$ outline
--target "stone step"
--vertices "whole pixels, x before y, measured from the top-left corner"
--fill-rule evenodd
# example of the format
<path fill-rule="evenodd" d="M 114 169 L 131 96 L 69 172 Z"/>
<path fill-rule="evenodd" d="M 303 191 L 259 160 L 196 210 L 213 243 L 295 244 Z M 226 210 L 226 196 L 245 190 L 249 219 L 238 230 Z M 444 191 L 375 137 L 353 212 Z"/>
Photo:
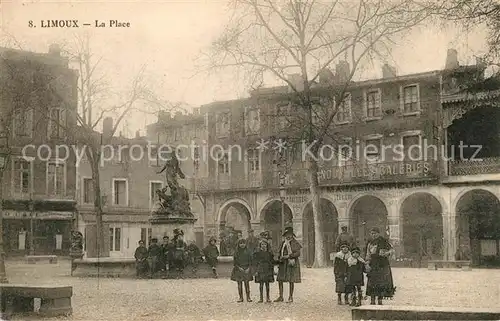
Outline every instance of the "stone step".
<path fill-rule="evenodd" d="M 500 309 L 476 308 L 450 307 L 404 306 L 376 305 L 369 305 L 358 307 L 352 309 L 352 320 L 500 320 Z"/>

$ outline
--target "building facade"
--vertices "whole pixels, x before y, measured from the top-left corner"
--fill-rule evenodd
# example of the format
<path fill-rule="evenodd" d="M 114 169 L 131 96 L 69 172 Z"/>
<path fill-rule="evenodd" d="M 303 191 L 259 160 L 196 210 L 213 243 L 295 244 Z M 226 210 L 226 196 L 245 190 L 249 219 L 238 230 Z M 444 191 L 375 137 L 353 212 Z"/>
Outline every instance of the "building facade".
<path fill-rule="evenodd" d="M 99 172 L 100 178 L 100 186 L 103 204 L 103 214 L 105 249 L 109 250 L 109 257 L 132 258 L 140 240 L 144 240 L 148 245 L 151 238 L 155 237 L 160 240 L 165 235 L 154 235 L 149 220 L 152 210 L 156 207 L 159 200 L 156 191 L 166 185 L 165 172 L 159 173 L 164 166 L 167 155 L 158 157 L 159 153 L 168 151 L 157 147 L 166 143 L 164 135 L 160 138 L 164 143 L 158 143 L 158 137 L 149 140 L 137 134 L 135 139 L 129 139 L 119 136 L 103 140 L 111 143 L 102 147 L 103 154 Z M 85 156 L 78 166 L 78 190 L 77 197 L 79 213 L 79 218 L 78 222 L 79 230 L 85 237 L 85 257 L 95 257 L 95 222 L 94 197 L 91 165 Z M 113 121 L 110 117 L 103 121 L 103 135 L 109 135 L 113 126 Z M 196 221 L 195 233 L 203 229 L 203 224 Z M 181 179 L 180 184 L 187 185 Z M 198 214 L 200 209 L 194 209 Z"/>
<path fill-rule="evenodd" d="M 471 258 L 476 265 L 499 265 L 500 249 L 499 203 L 500 191 L 500 167 L 498 163 L 498 91 L 489 91 L 474 95 L 464 94 L 463 89 L 467 81 L 484 77 L 483 65 L 459 66 L 456 50 L 449 50 L 444 70 L 401 76 L 397 76 L 393 67 L 384 66 L 382 79 L 351 83 L 346 98 L 336 115 L 334 136 L 355 151 L 357 147 L 364 152 L 356 157 L 333 158 L 320 161 L 319 181 L 321 194 L 321 213 L 326 255 L 334 251 L 334 241 L 343 224 L 356 236 L 361 247 L 365 245 L 370 227 L 378 227 L 387 234 L 396 250 L 396 259 L 423 262 L 429 259 Z M 199 147 L 202 160 L 187 159 L 186 166 L 204 166 L 203 173 L 194 172 L 191 187 L 202 202 L 203 239 L 217 236 L 229 225 L 238 230 L 272 231 L 274 245 L 280 240 L 282 203 L 284 205 L 285 225 L 292 225 L 299 241 L 304 244 L 302 258 L 308 266 L 313 264 L 315 247 L 312 213 L 308 188 L 306 163 L 296 150 L 288 154 L 284 181 L 279 179 L 279 169 L 274 165 L 276 156 L 271 147 L 267 152 L 257 148 L 262 140 L 275 140 L 286 136 L 290 97 L 287 86 L 254 91 L 248 99 L 213 103 L 199 108 L 197 119 L 203 119 L 206 138 Z M 171 123 L 181 127 L 186 120 L 161 120 L 148 131 L 158 136 L 159 124 Z M 332 79 L 340 79 L 349 67 L 346 63 L 340 63 Z M 331 88 L 320 81 L 315 92 L 320 95 Z M 280 197 L 280 184 L 286 189 L 286 196 Z"/>
<path fill-rule="evenodd" d="M 69 68 L 68 60 L 60 56 L 60 49 L 55 45 L 51 45 L 48 54 L 36 53 L 4 48 L 0 48 L 1 127 L 0 132 L 0 153 L 8 159 L 2 175 L 3 225 L 3 246 L 7 255 L 44 254 L 68 255 L 70 245 L 70 232 L 75 226 L 76 213 L 75 188 L 76 181 L 75 156 L 71 148 L 60 147 L 58 153 L 56 146 L 71 146 L 71 141 L 65 131 L 76 125 L 77 91 L 78 72 Z"/>

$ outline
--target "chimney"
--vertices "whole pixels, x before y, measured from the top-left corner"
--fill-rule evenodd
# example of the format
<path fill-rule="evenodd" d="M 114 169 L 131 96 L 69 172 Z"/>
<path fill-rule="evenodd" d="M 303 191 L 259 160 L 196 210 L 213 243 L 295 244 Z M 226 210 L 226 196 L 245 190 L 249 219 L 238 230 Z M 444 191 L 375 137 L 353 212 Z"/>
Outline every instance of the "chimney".
<path fill-rule="evenodd" d="M 328 68 L 325 68 L 319 72 L 319 81 L 320 85 L 326 86 L 335 84 L 334 83 L 334 75 L 332 71 Z"/>
<path fill-rule="evenodd" d="M 348 62 L 343 60 L 336 65 L 336 77 L 338 82 L 340 83 L 344 83 L 348 81 L 350 77 L 350 66 Z"/>
<path fill-rule="evenodd" d="M 447 54 L 445 66 L 445 69 L 454 69 L 458 67 L 459 67 L 458 56 L 457 50 L 453 49 L 448 49 Z"/>
<path fill-rule="evenodd" d="M 50 55 L 56 56 L 60 56 L 61 50 L 59 45 L 57 44 L 51 44 L 49 47 L 49 51 L 48 51 Z"/>
<path fill-rule="evenodd" d="M 138 139 L 141 137 L 140 134 L 140 130 L 137 130 L 136 133 L 135 138 Z"/>
<path fill-rule="evenodd" d="M 113 129 L 113 118 L 111 117 L 106 117 L 103 121 L 103 135 L 108 138 L 112 136 L 111 134 Z"/>
<path fill-rule="evenodd" d="M 386 63 L 385 63 L 382 68 L 382 77 L 385 78 L 392 78 L 397 77 L 397 73 L 396 68 Z"/>
<path fill-rule="evenodd" d="M 302 75 L 297 73 L 298 74 L 294 74 L 288 75 L 288 81 L 293 85 L 294 89 L 293 90 L 291 86 L 289 86 L 289 92 L 302 91 L 304 90 L 303 81 Z"/>

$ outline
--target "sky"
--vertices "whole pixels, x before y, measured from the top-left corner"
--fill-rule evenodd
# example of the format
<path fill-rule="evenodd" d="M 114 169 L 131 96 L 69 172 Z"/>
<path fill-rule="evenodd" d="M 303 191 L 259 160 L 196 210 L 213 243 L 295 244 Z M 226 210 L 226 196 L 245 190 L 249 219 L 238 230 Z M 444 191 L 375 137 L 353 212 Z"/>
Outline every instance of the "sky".
<path fill-rule="evenodd" d="M 102 59 L 101 64 L 102 71 L 117 89 L 125 91 L 141 68 L 145 65 L 147 81 L 162 97 L 171 101 L 182 101 L 191 106 L 197 106 L 215 101 L 247 97 L 248 89 L 238 75 L 230 74 L 208 75 L 197 73 L 195 60 L 223 30 L 229 15 L 226 1 L 219 0 L 205 1 L 93 1 L 4 1 L 0 3 L 2 40 L 15 38 L 25 51 L 47 52 L 50 44 L 55 43 L 63 44 L 74 39 L 75 33 L 90 32 L 93 52 Z M 443 68 L 448 48 L 457 48 L 461 64 L 474 63 L 474 56 L 485 51 L 485 34 L 483 28 L 466 32 L 455 26 L 428 25 L 413 30 L 409 37 L 394 45 L 388 62 L 396 67 L 399 75 L 439 69 Z M 155 121 L 154 115 L 140 115 L 129 118 L 122 129 L 128 137 L 139 130 L 145 135 L 145 125 Z M 40 20 L 79 19 L 81 28 L 40 28 Z M 96 24 L 94 20 L 130 22 L 130 28 L 105 28 L 83 27 L 82 23 Z M 364 72 L 363 78 L 381 78 L 380 65 Z M 29 28 L 30 19 L 35 23 L 36 28 Z"/>

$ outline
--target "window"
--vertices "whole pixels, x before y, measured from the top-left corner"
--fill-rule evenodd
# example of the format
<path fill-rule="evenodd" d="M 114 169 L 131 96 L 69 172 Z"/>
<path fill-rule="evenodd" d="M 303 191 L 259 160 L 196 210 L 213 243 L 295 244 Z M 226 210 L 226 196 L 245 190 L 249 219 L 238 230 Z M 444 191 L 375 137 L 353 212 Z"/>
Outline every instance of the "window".
<path fill-rule="evenodd" d="M 86 204 L 93 204 L 94 202 L 94 193 L 93 182 L 92 178 L 83 178 L 83 203 Z"/>
<path fill-rule="evenodd" d="M 145 242 L 145 246 L 148 247 L 150 243 L 150 241 L 152 237 L 152 228 L 141 228 L 141 240 Z"/>
<path fill-rule="evenodd" d="M 260 170 L 260 154 L 258 149 L 249 149 L 248 152 L 248 158 L 249 168 L 250 172 L 256 172 Z"/>
<path fill-rule="evenodd" d="M 351 118 L 351 97 L 350 93 L 346 93 L 343 102 L 339 104 L 336 116 L 336 119 L 338 123 L 345 123 L 350 122 Z"/>
<path fill-rule="evenodd" d="M 174 130 L 173 128 L 173 133 L 174 141 L 176 141 L 181 140 L 182 136 L 182 128 L 175 128 Z"/>
<path fill-rule="evenodd" d="M 115 252 L 119 252 L 121 249 L 121 228 L 116 227 L 112 227 L 111 229 L 110 227 L 110 251 Z"/>
<path fill-rule="evenodd" d="M 402 137 L 402 142 L 404 154 L 404 161 L 417 161 L 421 160 L 422 155 L 421 154 L 421 140 L 420 135 L 416 134 L 412 135 L 406 135 Z"/>
<path fill-rule="evenodd" d="M 218 173 L 221 174 L 229 174 L 229 159 L 228 154 L 227 152 L 223 152 L 223 153 L 219 155 L 218 166 Z"/>
<path fill-rule="evenodd" d="M 13 166 L 13 190 L 15 194 L 28 194 L 31 192 L 30 185 L 31 187 L 32 169 L 32 162 L 24 158 L 18 158 L 14 159 Z"/>
<path fill-rule="evenodd" d="M 216 121 L 216 130 L 217 136 L 222 137 L 228 136 L 230 131 L 230 113 L 228 112 L 225 112 L 217 114 Z"/>
<path fill-rule="evenodd" d="M 289 115 L 290 106 L 288 105 L 277 105 L 276 113 L 277 127 L 276 129 L 279 131 L 282 131 L 287 129 L 289 125 L 288 117 Z"/>
<path fill-rule="evenodd" d="M 381 160 L 381 154 L 382 150 L 381 149 L 382 142 L 381 138 L 376 138 L 372 139 L 367 139 L 365 142 L 365 157 L 368 162 L 377 162 Z"/>
<path fill-rule="evenodd" d="M 30 109 L 28 110 L 24 108 L 19 108 L 13 111 L 13 132 L 15 137 L 32 137 L 33 127 L 33 111 Z"/>
<path fill-rule="evenodd" d="M 371 118 L 377 118 L 381 116 L 381 91 L 379 90 L 371 90 L 373 91 L 369 91 L 366 95 L 366 99 L 365 103 L 366 107 L 366 118 L 370 119 Z"/>
<path fill-rule="evenodd" d="M 407 86 L 403 88 L 403 112 L 406 113 L 411 113 L 418 112 L 420 108 L 419 105 L 419 92 L 418 85 L 410 85 L 412 86 Z"/>
<path fill-rule="evenodd" d="M 156 192 L 157 190 L 161 190 L 163 187 L 163 183 L 159 181 L 150 181 L 150 195 L 149 199 L 150 203 L 150 207 L 153 207 L 155 203 L 159 201 L 159 198 Z"/>
<path fill-rule="evenodd" d="M 47 194 L 51 196 L 63 196 L 65 191 L 65 165 L 63 161 L 48 161 L 47 164 Z"/>
<path fill-rule="evenodd" d="M 338 154 L 339 152 L 338 158 L 339 162 L 338 163 L 339 166 L 345 166 L 352 160 L 354 156 L 354 152 L 352 146 L 352 139 L 348 138 L 344 138 L 339 144 L 338 149 Z"/>
<path fill-rule="evenodd" d="M 125 146 L 116 146 L 116 148 L 114 148 L 113 161 L 116 164 L 120 164 L 125 162 L 125 158 L 128 151 L 129 150 L 123 147 Z"/>
<path fill-rule="evenodd" d="M 123 206 L 127 206 L 128 204 L 128 183 L 126 179 L 113 179 L 113 204 L 116 205 Z"/>
<path fill-rule="evenodd" d="M 199 146 L 195 146 L 193 150 L 193 162 L 194 172 L 196 176 L 199 170 L 200 158 L 200 150 Z"/>
<path fill-rule="evenodd" d="M 247 107 L 245 110 L 245 127 L 246 133 L 247 135 L 258 134 L 260 131 L 260 116 L 259 109 L 256 107 Z"/>
<path fill-rule="evenodd" d="M 48 131 L 48 137 L 51 138 L 60 138 L 64 137 L 64 129 L 66 126 L 66 112 L 64 109 L 60 108 L 53 108 L 50 112 L 49 126 Z"/>

